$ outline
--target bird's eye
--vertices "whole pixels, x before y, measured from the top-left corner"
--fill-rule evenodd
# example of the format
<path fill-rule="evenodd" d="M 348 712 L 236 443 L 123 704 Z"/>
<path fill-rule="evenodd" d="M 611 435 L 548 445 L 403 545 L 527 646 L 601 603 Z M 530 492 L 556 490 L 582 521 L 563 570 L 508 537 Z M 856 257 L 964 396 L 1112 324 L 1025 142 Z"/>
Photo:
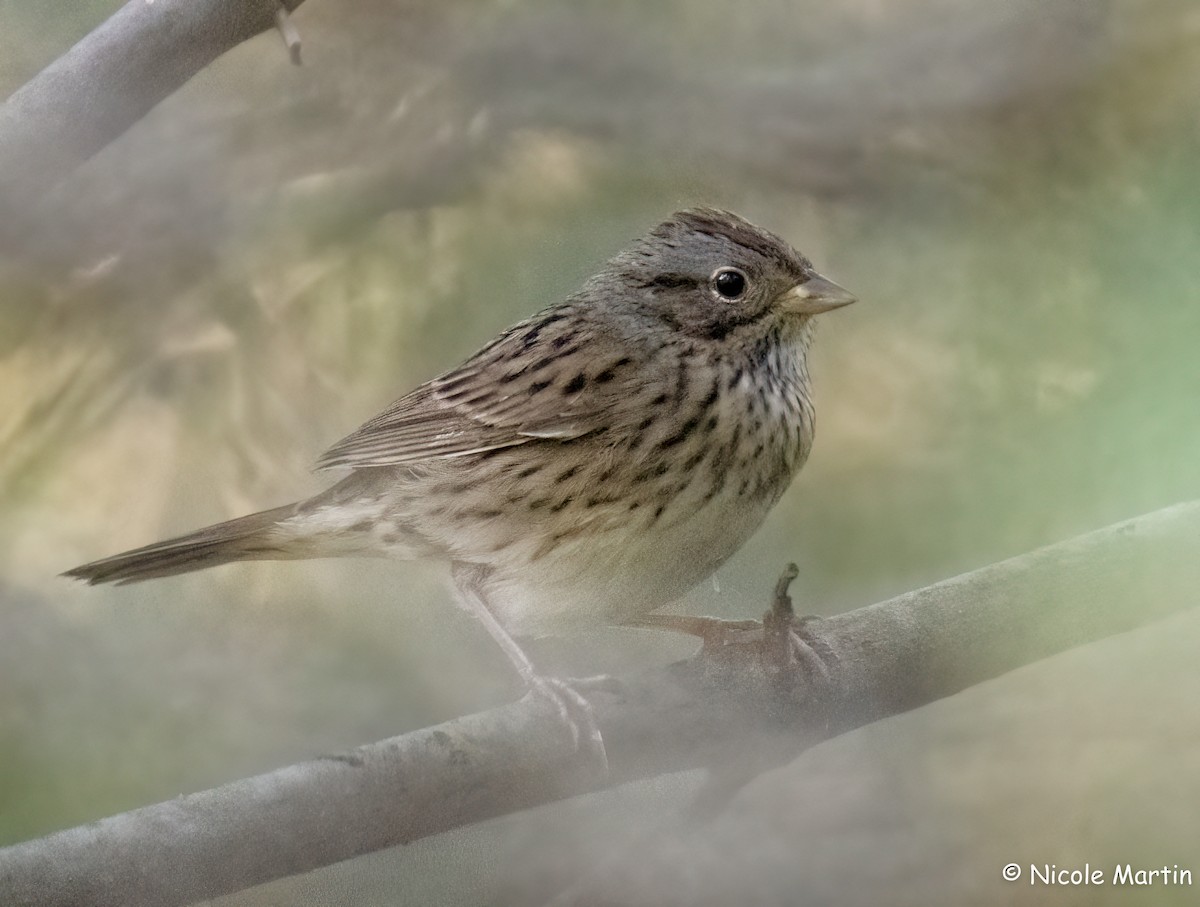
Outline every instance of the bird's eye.
<path fill-rule="evenodd" d="M 717 293 L 722 297 L 729 300 L 735 300 L 744 294 L 747 284 L 747 277 L 743 272 L 735 268 L 721 268 L 712 276 L 712 284 Z"/>

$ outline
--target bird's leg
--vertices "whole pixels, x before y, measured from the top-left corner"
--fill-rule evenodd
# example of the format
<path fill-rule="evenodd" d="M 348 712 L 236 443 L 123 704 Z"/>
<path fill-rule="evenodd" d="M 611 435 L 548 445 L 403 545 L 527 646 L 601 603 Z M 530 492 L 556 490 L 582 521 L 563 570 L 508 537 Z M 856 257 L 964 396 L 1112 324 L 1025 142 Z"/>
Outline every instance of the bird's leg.
<path fill-rule="evenodd" d="M 553 703 L 560 717 L 571 731 L 573 744 L 577 749 L 584 744 L 593 752 L 604 774 L 608 772 L 606 749 L 591 704 L 569 681 L 540 674 L 520 646 L 498 621 L 488 604 L 481 587 L 487 569 L 471 565 L 454 565 L 453 574 L 456 589 L 462 602 L 480 621 L 508 658 L 526 685 L 530 694 L 543 696 Z"/>
<path fill-rule="evenodd" d="M 655 629 L 695 636 L 701 639 L 705 650 L 717 650 L 736 641 L 745 634 L 755 634 L 762 631 L 762 623 L 753 620 L 731 621 L 718 618 L 700 616 L 648 614 L 631 620 L 625 625 L 636 628 Z"/>

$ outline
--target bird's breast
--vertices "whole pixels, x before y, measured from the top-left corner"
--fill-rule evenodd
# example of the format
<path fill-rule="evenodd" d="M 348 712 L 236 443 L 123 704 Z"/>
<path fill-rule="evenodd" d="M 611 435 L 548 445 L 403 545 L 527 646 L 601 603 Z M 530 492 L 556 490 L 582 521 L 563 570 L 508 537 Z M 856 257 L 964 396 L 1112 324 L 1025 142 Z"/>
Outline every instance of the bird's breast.
<path fill-rule="evenodd" d="M 479 538 L 471 551 L 460 551 L 456 556 L 488 563 L 494 568 L 491 595 L 501 619 L 513 632 L 540 634 L 583 623 L 619 623 L 674 601 L 710 575 L 748 540 L 807 458 L 814 434 L 806 372 L 780 352 L 764 371 L 728 366 L 694 376 L 673 410 L 656 412 L 648 402 L 643 419 L 621 431 L 610 431 L 585 443 L 524 445 L 503 456 L 513 458 L 511 467 L 495 456 L 495 468 L 512 477 L 489 485 L 503 489 L 504 506 L 480 506 Z M 533 474 L 528 474 L 539 447 L 550 459 Z"/>

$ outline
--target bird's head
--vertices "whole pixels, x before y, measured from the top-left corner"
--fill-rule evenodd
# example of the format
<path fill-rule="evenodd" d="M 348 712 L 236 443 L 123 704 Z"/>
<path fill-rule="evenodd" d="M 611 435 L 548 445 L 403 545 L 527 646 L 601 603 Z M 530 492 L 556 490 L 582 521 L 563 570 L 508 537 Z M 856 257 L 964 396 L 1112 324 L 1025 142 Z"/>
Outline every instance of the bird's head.
<path fill-rule="evenodd" d="M 615 283 L 634 292 L 639 307 L 653 313 L 673 328 L 694 337 L 721 340 L 744 329 L 754 335 L 780 324 L 801 327 L 813 316 L 855 302 L 855 296 L 815 271 L 810 261 L 776 235 L 730 212 L 709 208 L 695 208 L 676 213 L 611 261 L 604 277 L 610 295 Z"/>

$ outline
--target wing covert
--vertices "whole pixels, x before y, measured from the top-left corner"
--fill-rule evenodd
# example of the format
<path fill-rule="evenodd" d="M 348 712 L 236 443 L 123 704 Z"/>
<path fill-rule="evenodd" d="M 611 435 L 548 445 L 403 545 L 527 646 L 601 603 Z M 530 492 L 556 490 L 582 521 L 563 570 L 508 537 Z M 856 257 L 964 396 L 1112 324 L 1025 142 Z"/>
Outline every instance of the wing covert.
<path fill-rule="evenodd" d="M 641 374 L 629 342 L 598 326 L 577 307 L 566 305 L 545 311 L 509 329 L 454 370 L 421 385 L 329 449 L 318 461 L 318 468 L 384 466 L 460 456 L 547 439 L 565 442 L 597 431 L 635 411 Z"/>

